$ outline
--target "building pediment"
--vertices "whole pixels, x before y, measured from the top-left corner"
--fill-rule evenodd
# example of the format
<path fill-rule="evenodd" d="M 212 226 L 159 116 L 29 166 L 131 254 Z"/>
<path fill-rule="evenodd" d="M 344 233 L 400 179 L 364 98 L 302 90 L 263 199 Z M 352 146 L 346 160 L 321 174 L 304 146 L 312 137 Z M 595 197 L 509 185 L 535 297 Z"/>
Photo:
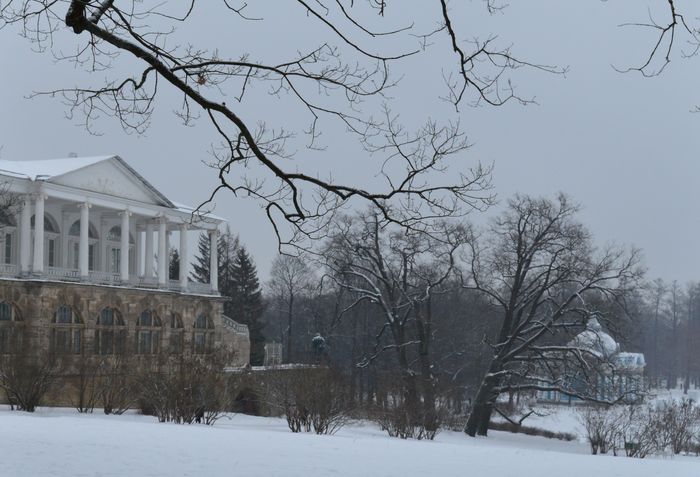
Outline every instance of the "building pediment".
<path fill-rule="evenodd" d="M 117 155 L 107 159 L 95 162 L 47 179 L 46 182 L 82 190 L 133 200 L 147 204 L 169 207 L 173 206 L 169 200 L 122 160 Z"/>
<path fill-rule="evenodd" d="M 169 200 L 118 156 L 81 157 L 34 161 L 16 161 L 0 160 L 0 174 L 11 177 L 15 177 L 32 181 L 40 181 L 66 187 L 75 190 L 81 190 L 115 197 L 128 199 L 146 204 L 171 208 L 175 206 Z"/>

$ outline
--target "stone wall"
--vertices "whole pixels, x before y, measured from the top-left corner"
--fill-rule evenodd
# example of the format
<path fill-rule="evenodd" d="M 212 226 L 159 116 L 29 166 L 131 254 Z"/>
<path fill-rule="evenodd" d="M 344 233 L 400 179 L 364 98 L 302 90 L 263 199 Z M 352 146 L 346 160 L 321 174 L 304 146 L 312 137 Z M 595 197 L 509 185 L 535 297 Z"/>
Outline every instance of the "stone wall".
<path fill-rule="evenodd" d="M 0 322 L 3 327 L 12 325 L 23 329 L 22 347 L 38 354 L 51 351 L 51 335 L 57 308 L 67 304 L 79 318 L 81 334 L 81 355 L 72 355 L 72 360 L 95 355 L 95 339 L 97 320 L 101 310 L 107 307 L 116 309 L 124 320 L 126 333 L 125 352 L 131 355 L 137 355 L 137 320 L 142 311 L 149 310 L 160 320 L 160 349 L 167 354 L 171 330 L 171 315 L 176 312 L 182 321 L 183 354 L 189 355 L 194 352 L 195 319 L 202 314 L 208 316 L 212 323 L 210 351 L 218 353 L 225 357 L 227 367 L 243 367 L 249 364 L 250 343 L 247 331 L 224 326 L 222 314 L 224 299 L 220 297 L 184 294 L 166 291 L 126 288 L 73 283 L 26 280 L 0 280 L 0 303 L 10 303 L 21 320 L 15 323 Z M 51 401 L 61 402 L 60 395 L 53 395 Z M 148 359 L 148 356 L 139 355 L 139 359 Z M 5 398 L 0 393 L 0 400 Z"/>

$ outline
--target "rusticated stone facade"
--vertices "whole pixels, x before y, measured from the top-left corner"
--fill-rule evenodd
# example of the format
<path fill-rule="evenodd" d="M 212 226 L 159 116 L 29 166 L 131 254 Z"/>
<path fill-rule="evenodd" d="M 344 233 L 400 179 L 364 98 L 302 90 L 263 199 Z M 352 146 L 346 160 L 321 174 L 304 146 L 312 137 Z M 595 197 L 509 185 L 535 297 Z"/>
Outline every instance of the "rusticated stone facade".
<path fill-rule="evenodd" d="M 247 328 L 222 316 L 224 297 L 186 294 L 176 292 L 62 282 L 2 279 L 0 284 L 0 316 L 0 345 L 0 353 L 7 353 L 12 345 L 11 341 L 21 334 L 21 348 L 33 352 L 71 355 L 72 360 L 116 352 L 115 342 L 119 333 L 121 351 L 127 355 L 137 355 L 145 359 L 159 355 L 169 356 L 217 353 L 226 357 L 226 367 L 243 367 L 249 364 L 250 344 Z M 115 327 L 107 347 L 105 338 L 100 338 L 99 333 L 106 328 L 99 321 L 104 309 L 110 309 L 119 322 L 119 326 Z M 153 323 L 148 328 L 140 326 L 143 312 L 148 312 Z M 60 321 L 65 317 L 66 307 L 70 308 L 72 319 Z M 144 330 L 151 331 L 146 342 L 141 335 Z M 58 403 L 66 401 L 55 395 L 50 401 Z M 1 333 L 12 328 L 22 333 Z"/>

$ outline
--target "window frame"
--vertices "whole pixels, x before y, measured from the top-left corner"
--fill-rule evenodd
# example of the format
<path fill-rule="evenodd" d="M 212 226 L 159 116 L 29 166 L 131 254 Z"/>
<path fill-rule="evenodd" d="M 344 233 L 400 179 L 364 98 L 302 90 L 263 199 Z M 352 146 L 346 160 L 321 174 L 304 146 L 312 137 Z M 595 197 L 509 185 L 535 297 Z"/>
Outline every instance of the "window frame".
<path fill-rule="evenodd" d="M 156 313 L 150 309 L 145 309 L 138 315 L 136 326 L 136 333 L 135 342 L 136 354 L 141 355 L 154 355 L 159 353 L 161 349 L 161 341 L 163 334 L 162 322 Z M 145 317 L 148 317 L 148 324 L 144 324 Z"/>
<path fill-rule="evenodd" d="M 96 321 L 94 340 L 94 354 L 101 356 L 106 356 L 124 354 L 126 351 L 127 327 L 126 322 L 118 309 L 113 307 L 105 307 L 101 309 Z M 109 318 L 110 324 L 104 322 Z M 109 316 L 106 312 L 110 312 Z"/>
<path fill-rule="evenodd" d="M 193 354 L 208 354 L 212 352 L 214 343 L 214 326 L 210 317 L 204 313 L 200 313 L 195 318 L 192 337 L 192 350 Z"/>
<path fill-rule="evenodd" d="M 84 325 L 82 320 L 76 310 L 71 306 L 64 303 L 55 309 L 50 328 L 50 349 L 52 353 L 66 355 L 77 355 L 82 354 L 84 347 Z"/>

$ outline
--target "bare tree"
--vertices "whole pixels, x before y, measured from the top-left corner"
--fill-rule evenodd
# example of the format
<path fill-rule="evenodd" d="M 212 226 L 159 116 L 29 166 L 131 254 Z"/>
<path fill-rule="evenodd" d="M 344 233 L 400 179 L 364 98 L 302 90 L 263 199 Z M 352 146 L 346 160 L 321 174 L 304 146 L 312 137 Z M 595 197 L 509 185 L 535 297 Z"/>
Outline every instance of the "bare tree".
<path fill-rule="evenodd" d="M 641 28 L 651 32 L 651 46 L 639 64 L 624 68 L 616 68 L 621 72 L 636 72 L 646 77 L 652 77 L 660 75 L 671 62 L 674 50 L 678 46 L 679 37 L 686 47 L 682 54 L 686 58 L 696 55 L 700 47 L 700 28 L 690 22 L 696 21 L 697 13 L 686 16 L 682 10 L 691 10 L 690 5 L 683 5 L 683 9 L 678 7 L 679 3 L 677 0 L 659 0 L 648 9 L 648 19 L 644 21 L 637 21 L 623 24 L 623 26 Z"/>
<path fill-rule="evenodd" d="M 485 240 L 473 239 L 467 267 L 469 271 L 464 286 L 482 293 L 500 310 L 499 325 L 496 335 L 487 339 L 493 356 L 475 397 L 465 431 L 469 435 L 486 435 L 491 415 L 498 397 L 502 392 L 530 390 L 555 390 L 588 399 L 597 399 L 594 395 L 583 393 L 568 386 L 564 376 L 553 367 L 558 363 L 576 362 L 584 372 L 592 371 L 591 361 L 601 358 L 583 347 L 560 344 L 568 331 L 577 329 L 596 310 L 595 303 L 603 297 L 624 305 L 624 293 L 634 286 L 640 273 L 637 251 L 626 252 L 612 247 L 597 252 L 592 246 L 589 232 L 575 218 L 577 207 L 561 193 L 555 201 L 519 195 L 508 201 L 507 210 L 494 221 Z"/>
<path fill-rule="evenodd" d="M 211 50 L 195 44 L 192 36 L 181 36 L 181 31 L 201 20 L 202 2 L 190 1 L 178 6 L 170 2 L 154 4 L 128 0 L 6 0 L 0 3 L 0 27 L 16 25 L 38 50 L 53 49 L 55 57 L 109 77 L 102 85 L 52 88 L 44 93 L 65 99 L 71 116 L 79 116 L 89 131 L 95 131 L 97 117 L 114 116 L 127 131 L 141 133 L 149 126 L 154 108 L 161 100 L 160 90 L 166 88 L 182 96 L 177 113 L 186 125 L 204 117 L 221 139 L 211 150 L 220 183 L 214 192 L 224 189 L 260 200 L 282 245 L 321 235 L 341 205 L 354 200 L 371 202 L 387 221 L 411 227 L 419 224 L 425 216 L 447 217 L 461 214 L 463 209 L 482 208 L 491 203 L 490 168 L 478 165 L 448 176 L 441 174 L 452 158 L 460 157 L 468 146 L 456 120 L 442 124 L 429 120 L 413 133 L 403 128 L 390 107 L 392 99 L 388 94 L 405 72 L 393 73 L 395 67 L 431 48 L 445 48 L 453 53 L 450 65 L 443 65 L 447 92 L 438 95 L 454 103 L 501 105 L 514 101 L 527 105 L 533 99 L 516 93 L 512 73 L 522 67 L 557 73 L 565 70 L 522 60 L 513 55 L 511 46 L 497 35 L 465 42 L 453 17 L 472 18 L 460 9 L 475 8 L 475 14 L 492 14 L 500 10 L 492 0 L 475 5 L 450 5 L 444 0 L 408 16 L 398 1 L 298 0 L 285 7 L 285 14 L 301 31 L 316 28 L 318 39 L 314 44 L 291 44 L 291 55 L 276 47 L 272 58 L 259 58 L 238 48 L 242 45 L 254 45 L 269 37 L 264 6 L 228 1 L 207 3 L 206 15 L 231 19 L 226 25 L 227 33 L 240 28 L 241 39 Z M 321 142 L 322 129 L 339 125 L 378 163 L 371 170 L 380 178 L 375 185 L 350 184 L 334 177 L 334 167 L 322 172 L 307 164 L 316 153 L 330 146 Z M 259 100 L 254 91 L 260 87 L 296 105 L 297 117 L 284 128 L 270 127 L 275 112 L 252 119 L 242 105 Z M 59 48 L 53 36 L 65 25 L 75 33 L 73 48 Z M 300 161 L 290 164 L 294 149 Z M 298 131 L 292 124 L 309 125 Z M 122 62 L 120 56 L 134 61 Z"/>
<path fill-rule="evenodd" d="M 666 296 L 669 290 L 667 285 L 662 279 L 658 278 L 647 285 L 650 305 L 652 306 L 653 319 L 652 340 L 652 351 L 649 362 L 650 366 L 649 373 L 652 379 L 654 387 L 658 386 L 661 374 L 661 364 L 662 358 L 659 347 L 659 339 L 661 332 L 661 323 L 665 309 Z"/>
<path fill-rule="evenodd" d="M 671 348 L 673 351 L 670 355 L 671 362 L 669 368 L 667 377 L 669 388 L 676 388 L 679 374 L 679 354 L 680 356 L 679 348 L 680 344 L 679 335 L 681 311 L 681 305 L 682 291 L 677 280 L 673 280 L 669 288 L 670 298 L 669 308 L 671 323 Z"/>
<path fill-rule="evenodd" d="M 273 262 L 271 270 L 271 277 L 268 283 L 269 295 L 280 304 L 279 309 L 283 309 L 286 316 L 286 329 L 279 334 L 282 341 L 286 336 L 285 362 L 292 362 L 295 358 L 295 343 L 293 342 L 294 330 L 295 307 L 298 300 L 308 292 L 311 284 L 312 273 L 302 257 L 285 255 L 279 255 Z"/>
<path fill-rule="evenodd" d="M 381 226 L 381 213 L 375 209 L 339 220 L 323 255 L 330 278 L 350 293 L 351 301 L 344 311 L 348 311 L 363 303 L 369 303 L 379 309 L 376 318 L 380 320 L 372 354 L 365 357 L 359 366 L 368 366 L 383 353 L 390 351 L 395 355 L 402 382 L 403 401 L 407 410 L 409 422 L 419 422 L 429 431 L 434 431 L 437 425 L 435 383 L 431 354 L 433 311 L 432 302 L 435 295 L 444 292 L 444 287 L 453 270 L 456 251 L 464 244 L 466 232 L 462 227 L 451 227 L 443 223 L 434 224 L 431 233 L 386 228 Z"/>

